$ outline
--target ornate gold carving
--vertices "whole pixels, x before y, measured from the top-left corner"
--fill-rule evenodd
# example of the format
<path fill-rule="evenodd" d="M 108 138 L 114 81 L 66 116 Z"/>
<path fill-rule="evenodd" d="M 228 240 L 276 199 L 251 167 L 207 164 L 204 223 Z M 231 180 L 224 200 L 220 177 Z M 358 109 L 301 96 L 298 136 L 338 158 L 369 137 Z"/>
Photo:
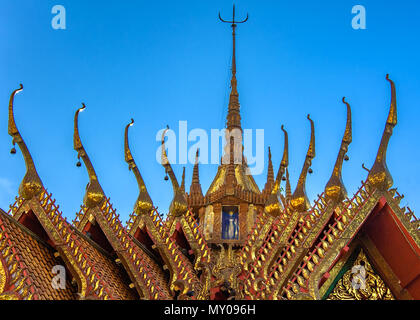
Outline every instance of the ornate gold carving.
<path fill-rule="evenodd" d="M 363 190 L 368 186 L 364 184 L 356 194 L 352 201 L 348 202 L 341 215 L 339 222 L 341 222 L 340 229 L 338 229 L 338 222 L 335 223 L 335 226 L 330 225 L 325 237 L 330 237 L 332 241 L 327 250 L 322 250 L 322 257 L 320 254 L 321 252 L 315 253 L 310 256 L 308 260 L 314 264 L 314 271 L 312 272 L 308 281 L 308 290 L 310 295 L 315 299 L 320 299 L 320 296 L 318 286 L 322 276 L 330 267 L 337 256 L 354 235 L 367 218 L 376 205 L 380 198 L 381 193 L 376 191 L 370 194 Z M 355 205 L 353 201 L 364 192 L 367 195 L 362 199 L 360 204 Z M 346 224 L 341 223 L 344 215 L 346 218 Z"/>
<path fill-rule="evenodd" d="M 219 168 L 215 178 L 207 193 L 207 195 L 211 195 L 210 194 L 215 192 L 219 189 L 220 189 L 223 184 L 224 184 L 226 173 L 226 167 L 224 166 L 219 166 Z"/>
<path fill-rule="evenodd" d="M 0 257 L 0 299 L 1 301 L 2 294 L 5 292 L 6 288 L 7 276 L 6 271 L 3 265 L 2 260 Z"/>
<path fill-rule="evenodd" d="M 376 274 L 362 249 L 361 250 L 351 269 L 347 271 L 344 275 L 338 282 L 332 293 L 329 296 L 327 300 L 393 300 L 395 299 L 389 288 L 385 284 L 379 275 Z M 364 268 L 362 274 L 357 272 L 361 271 L 353 270 L 353 267 L 360 268 L 360 266 Z M 356 277 L 361 274 L 365 278 L 360 280 Z"/>
<path fill-rule="evenodd" d="M 391 189 L 384 193 L 384 195 L 388 204 L 409 233 L 419 247 L 420 247 L 420 219 L 416 218 L 413 211 L 408 207 L 401 208 L 399 204 L 404 195 L 400 195 L 395 189 Z"/>
<path fill-rule="evenodd" d="M 225 290 L 230 296 L 230 298 L 235 297 L 240 294 L 238 276 L 242 270 L 241 266 L 238 262 L 238 252 L 234 251 L 229 243 L 227 253 L 223 244 L 219 244 L 220 251 L 215 263 L 211 265 L 211 274 L 216 278 L 211 282 L 211 286 L 214 287 L 222 286 Z"/>
<path fill-rule="evenodd" d="M 212 238 L 214 225 L 214 214 L 213 207 L 212 205 L 208 205 L 206 208 L 205 212 L 204 223 L 204 228 L 203 233 L 206 240 L 208 240 Z"/>

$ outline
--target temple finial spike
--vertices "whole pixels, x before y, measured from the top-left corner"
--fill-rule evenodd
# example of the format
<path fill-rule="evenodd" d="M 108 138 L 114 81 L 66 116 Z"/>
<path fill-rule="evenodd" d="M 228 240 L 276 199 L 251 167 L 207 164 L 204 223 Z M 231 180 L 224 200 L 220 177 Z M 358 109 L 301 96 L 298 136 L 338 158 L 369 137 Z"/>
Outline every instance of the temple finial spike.
<path fill-rule="evenodd" d="M 139 194 L 136 202 L 134 207 L 134 211 L 138 214 L 146 214 L 150 212 L 153 208 L 153 203 L 148 192 L 145 184 L 138 167 L 137 166 L 132 155 L 129 145 L 128 133 L 128 129 L 134 124 L 134 119 L 131 119 L 131 121 L 125 128 L 125 144 L 124 142 L 125 150 L 125 160 L 129 166 L 129 170 L 133 171 L 137 181 L 139 189 Z"/>
<path fill-rule="evenodd" d="M 34 162 L 32 157 L 16 125 L 14 117 L 14 101 L 15 95 L 23 90 L 23 86 L 21 83 L 19 88 L 13 91 L 10 97 L 9 104 L 8 132 L 12 138 L 12 142 L 13 146 L 17 143 L 23 155 L 26 167 L 26 173 L 19 187 L 19 195 L 25 199 L 30 200 L 42 190 L 43 186 L 42 182 L 36 170 Z M 13 148 L 11 153 L 16 153 Z"/>
<path fill-rule="evenodd" d="M 171 180 L 173 187 L 174 194 L 179 188 L 179 184 L 177 179 L 174 173 L 171 165 L 167 156 L 166 149 L 165 141 L 165 137 L 167 133 L 169 130 L 169 126 L 167 125 L 166 129 L 163 131 L 162 136 L 161 142 L 162 146 L 161 145 L 162 151 L 161 149 L 162 155 L 162 162 L 161 162 L 164 167 L 166 172 L 169 176 Z"/>
<path fill-rule="evenodd" d="M 187 201 L 186 202 L 185 192 L 181 190 L 176 177 L 167 156 L 165 146 L 165 138 L 166 134 L 169 129 L 169 125 L 163 132 L 161 141 L 162 143 L 161 149 L 162 155 L 162 164 L 164 167 L 166 172 L 169 176 L 171 180 L 173 188 L 174 196 L 169 209 L 170 213 L 176 216 L 179 216 L 187 212 L 188 208 Z"/>
<path fill-rule="evenodd" d="M 381 190 L 386 190 L 390 188 L 393 184 L 393 180 L 391 175 L 387 167 L 386 162 L 386 155 L 388 144 L 393 132 L 393 128 L 397 125 L 397 109 L 396 94 L 396 90 L 394 82 L 390 79 L 387 73 L 386 80 L 390 83 L 391 89 L 391 100 L 388 117 L 386 123 L 384 131 L 378 151 L 375 161 L 373 166 L 369 172 L 368 178 L 368 182 L 377 188 Z"/>
<path fill-rule="evenodd" d="M 85 206 L 90 208 L 98 206 L 102 203 L 105 198 L 105 195 L 99 183 L 96 173 L 92 164 L 88 156 L 80 138 L 78 126 L 78 121 L 79 113 L 86 109 L 86 105 L 82 102 L 82 107 L 77 110 L 75 114 L 74 121 L 74 135 L 73 140 L 74 146 L 74 150 L 77 151 L 78 159 L 82 158 L 88 172 L 89 178 L 89 182 L 86 188 L 86 192 L 84 198 L 84 202 Z"/>
<path fill-rule="evenodd" d="M 352 133 L 351 110 L 350 105 L 346 101 L 344 96 L 341 101 L 346 105 L 347 111 L 347 118 L 345 131 L 342 140 L 340 148 L 334 168 L 331 176 L 325 188 L 326 199 L 338 202 L 343 200 L 347 196 L 347 192 L 344 185 L 342 181 L 342 168 L 343 162 L 346 158 L 346 154 L 349 146 L 352 141 Z"/>
<path fill-rule="evenodd" d="M 288 166 L 288 136 L 287 132 L 282 124 L 281 128 L 284 133 L 284 140 L 285 138 L 283 156 L 274 184 L 270 193 L 269 194 L 265 203 L 265 212 L 273 216 L 278 216 L 281 211 L 281 205 L 278 198 L 278 194 L 280 190 L 280 186 L 282 178 Z"/>
<path fill-rule="evenodd" d="M 233 6 L 233 17 L 231 21 L 227 21 L 222 18 L 219 11 L 219 18 L 222 22 L 227 23 L 231 23 L 232 31 L 232 41 L 233 45 L 232 60 L 232 66 L 231 89 L 231 95 L 230 93 L 228 112 L 226 125 L 228 130 L 239 129 L 242 131 L 241 124 L 240 110 L 240 106 L 238 96 L 237 86 L 236 71 L 236 31 L 237 24 L 241 24 L 246 22 L 249 17 L 248 13 L 244 20 L 240 21 L 235 21 L 235 6 Z"/>
<path fill-rule="evenodd" d="M 308 210 L 310 206 L 310 204 L 306 194 L 306 181 L 307 173 L 311 170 L 310 167 L 315 156 L 315 134 L 314 123 L 309 114 L 308 114 L 307 118 L 311 124 L 311 135 L 309 147 L 306 156 L 305 160 L 298 182 L 296 189 L 292 196 L 291 200 L 291 204 L 294 210 L 298 212 L 304 212 Z"/>
<path fill-rule="evenodd" d="M 281 180 L 284 175 L 289 163 L 288 146 L 288 134 L 286 130 L 284 129 L 284 125 L 281 125 L 281 130 L 283 131 L 284 135 L 284 148 L 282 160 L 279 167 L 276 178 L 275 183 L 273 187 L 272 193 L 277 194 L 280 189 Z"/>

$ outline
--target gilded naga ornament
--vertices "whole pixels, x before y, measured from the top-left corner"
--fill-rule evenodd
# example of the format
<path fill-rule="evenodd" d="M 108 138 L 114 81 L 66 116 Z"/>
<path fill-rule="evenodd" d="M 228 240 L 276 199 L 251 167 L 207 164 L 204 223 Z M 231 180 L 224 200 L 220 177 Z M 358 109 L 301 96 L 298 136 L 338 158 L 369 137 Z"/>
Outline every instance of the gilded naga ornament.
<path fill-rule="evenodd" d="M 394 82 L 390 79 L 387 73 L 386 78 L 389 82 L 391 86 L 391 101 L 389 113 L 379 148 L 374 165 L 369 172 L 368 178 L 368 182 L 377 188 L 382 190 L 386 190 L 390 188 L 393 184 L 393 180 L 391 175 L 387 167 L 386 162 L 386 155 L 388 144 L 393 132 L 393 128 L 397 125 L 397 114 L 396 91 Z"/>
<path fill-rule="evenodd" d="M 287 132 L 282 124 L 281 128 L 284 133 L 284 147 L 283 156 L 276 178 L 274 186 L 265 204 L 265 211 L 272 216 L 278 216 L 280 213 L 282 208 L 281 207 L 278 196 L 280 189 L 280 185 L 282 178 L 284 174 L 287 169 L 289 160 L 288 151 L 288 136 Z"/>
<path fill-rule="evenodd" d="M 74 121 L 74 149 L 78 154 L 78 159 L 82 158 L 83 161 L 87 169 L 89 177 L 89 182 L 86 187 L 86 192 L 84 198 L 84 205 L 89 208 L 92 208 L 101 204 L 105 198 L 105 195 L 99 183 L 96 173 L 92 164 L 84 148 L 79 135 L 78 125 L 78 121 L 79 113 L 85 110 L 86 107 L 84 103 L 82 103 L 82 107 L 77 110 L 75 114 Z"/>
<path fill-rule="evenodd" d="M 26 173 L 20 185 L 19 190 L 19 194 L 23 199 L 29 200 L 40 193 L 43 187 L 42 182 L 38 174 L 32 157 L 16 125 L 14 117 L 14 99 L 15 95 L 23 90 L 23 86 L 24 85 L 20 84 L 20 88 L 13 91 L 10 97 L 9 106 L 8 132 L 12 139 L 13 146 L 17 143 L 23 155 L 26 167 Z M 11 152 L 11 153 L 15 153 L 14 146 Z"/>
<path fill-rule="evenodd" d="M 332 175 L 325 188 L 326 199 L 331 200 L 337 202 L 344 200 L 347 195 L 347 192 L 344 186 L 342 179 L 342 169 L 343 161 L 347 158 L 346 154 L 349 146 L 352 141 L 352 128 L 351 109 L 349 104 L 345 100 L 344 96 L 342 100 L 347 108 L 347 118 L 345 131 L 335 165 L 333 171 Z"/>
<path fill-rule="evenodd" d="M 134 120 L 132 118 L 130 123 L 126 125 L 125 130 L 124 151 L 125 149 L 125 160 L 129 166 L 129 170 L 133 172 L 137 181 L 139 189 L 139 195 L 137 199 L 136 203 L 134 207 L 134 211 L 138 214 L 148 214 L 153 208 L 153 203 L 150 196 L 148 192 L 144 181 L 138 167 L 135 162 L 133 157 L 129 146 L 128 131 L 130 127 L 134 124 Z"/>
<path fill-rule="evenodd" d="M 161 138 L 162 147 L 161 145 L 162 158 L 161 163 L 165 169 L 166 174 L 169 175 L 172 184 L 174 195 L 173 199 L 171 203 L 169 211 L 175 216 L 180 216 L 187 212 L 188 208 L 187 201 L 185 195 L 185 191 L 183 191 L 179 184 L 171 165 L 168 159 L 165 146 L 165 138 L 166 134 L 169 129 L 168 125 L 162 134 L 162 140 Z"/>
<path fill-rule="evenodd" d="M 292 196 L 291 201 L 291 205 L 295 212 L 305 212 L 309 209 L 310 205 L 309 199 L 307 197 L 305 188 L 306 186 L 306 179 L 308 171 L 311 172 L 310 167 L 315 156 L 315 134 L 314 123 L 310 117 L 309 113 L 307 117 L 311 124 L 311 135 L 309 147 L 307 153 L 305 160 L 298 182 L 297 186 Z"/>

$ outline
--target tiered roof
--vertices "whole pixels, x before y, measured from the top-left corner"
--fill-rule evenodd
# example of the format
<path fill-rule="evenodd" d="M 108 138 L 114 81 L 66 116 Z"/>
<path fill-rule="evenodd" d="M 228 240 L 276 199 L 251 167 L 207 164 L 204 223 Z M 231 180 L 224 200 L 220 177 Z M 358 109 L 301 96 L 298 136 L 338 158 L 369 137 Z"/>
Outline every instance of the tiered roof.
<path fill-rule="evenodd" d="M 78 124 L 79 113 L 85 109 L 85 104 L 76 111 L 74 121 L 74 148 L 86 167 L 89 179 L 82 207 L 73 223 L 67 222 L 53 197 L 45 188 L 36 170 L 35 164 L 14 120 L 14 97 L 23 89 L 22 85 L 10 95 L 8 133 L 22 152 L 27 170 L 19 189 L 19 195 L 7 214 L 0 210 L 0 300 L 5 299 L 210 299 L 214 298 L 265 299 L 420 299 L 420 222 L 409 208 L 400 208 L 402 197 L 394 187 L 391 175 L 386 165 L 386 149 L 397 121 L 396 87 L 387 74 L 391 89 L 391 102 L 385 128 L 375 161 L 367 176 L 354 196 L 348 196 L 340 173 L 352 138 L 351 105 L 343 98 L 347 111 L 347 119 L 344 134 L 333 171 L 324 191 L 312 205 L 306 195 L 306 178 L 315 155 L 315 125 L 308 114 L 311 127 L 309 146 L 295 192 L 291 191 L 288 168 L 289 160 L 288 134 L 284 128 L 284 154 L 275 178 L 270 148 L 267 181 L 262 193 L 249 173 L 245 159 L 236 161 L 234 139 L 228 141 L 225 154 L 230 160 L 220 164 L 215 179 L 204 197 L 200 183 L 198 149 L 189 194 L 185 190 L 185 171 L 180 185 L 167 157 L 165 147 L 165 131 L 162 136 L 162 164 L 171 181 L 174 193 L 167 219 L 163 220 L 154 206 L 142 176 L 129 147 L 128 131 L 134 120 L 125 127 L 125 158 L 139 185 L 139 194 L 129 221 L 125 227 L 99 183 L 98 176 L 80 138 Z M 255 222 L 245 233 L 244 242 L 207 241 L 203 234 L 203 215 L 224 203 L 226 198 L 230 204 L 257 206 Z M 233 51 L 231 89 L 226 128 L 242 132 L 236 73 L 235 31 L 236 23 L 233 17 Z M 349 289 L 350 267 L 362 262 L 366 264 L 369 280 L 369 293 Z M 53 268 L 62 265 L 66 271 L 65 288 L 60 290 L 54 288 L 56 273 Z M 281 180 L 286 182 L 285 191 L 280 188 Z M 251 210 L 240 214 L 250 215 Z"/>

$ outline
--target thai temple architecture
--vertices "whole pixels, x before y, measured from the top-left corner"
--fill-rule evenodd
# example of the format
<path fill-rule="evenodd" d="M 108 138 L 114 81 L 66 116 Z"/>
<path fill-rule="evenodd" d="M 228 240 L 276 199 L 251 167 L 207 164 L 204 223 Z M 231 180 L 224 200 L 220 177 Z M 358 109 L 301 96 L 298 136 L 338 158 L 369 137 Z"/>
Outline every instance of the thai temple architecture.
<path fill-rule="evenodd" d="M 135 203 L 130 219 L 124 225 L 100 183 L 100 172 L 96 172 L 83 143 L 83 132 L 79 132 L 78 119 L 85 104 L 74 113 L 74 148 L 79 159 L 78 165 L 86 168 L 89 178 L 81 209 L 71 223 L 64 217 L 52 195 L 43 184 L 29 150 L 18 129 L 18 123 L 28 123 L 31 119 L 14 119 L 14 97 L 24 89 L 22 85 L 11 94 L 9 105 L 8 131 L 13 143 L 12 154 L 16 153 L 16 143 L 26 163 L 26 173 L 20 185 L 18 197 L 7 212 L 0 210 L 0 299 L 67 300 L 87 299 L 120 300 L 150 299 L 173 300 L 273 300 L 294 299 L 367 300 L 420 299 L 420 223 L 409 208 L 399 207 L 402 196 L 393 185 L 393 180 L 386 164 L 387 147 L 397 121 L 396 86 L 387 74 L 391 99 L 388 118 L 384 120 L 385 127 L 375 159 L 365 159 L 373 164 L 354 195 L 348 195 L 341 176 L 344 161 L 348 160 L 346 153 L 352 141 L 352 121 L 350 104 L 343 98 L 343 106 L 347 111 L 347 120 L 343 124 L 344 134 L 330 178 L 316 200 L 312 204 L 306 195 L 306 178 L 315 154 L 315 123 L 307 116 L 309 146 L 297 184 L 293 191 L 289 179 L 289 156 L 288 133 L 282 125 L 284 136 L 279 137 L 279 144 L 284 143 L 284 154 L 276 175 L 269 150 L 268 174 L 264 189 L 260 189 L 249 172 L 246 160 L 242 155 L 242 137 L 227 139 L 225 153 L 213 182 L 205 194 L 200 183 L 198 153 L 190 189 L 186 188 L 185 175 L 178 181 L 165 150 L 165 131 L 162 137 L 162 165 L 173 186 L 173 198 L 166 221 L 158 214 L 146 187 L 153 182 L 142 179 L 140 162 L 132 156 L 129 143 L 131 121 L 126 125 L 124 140 L 126 161 L 138 184 L 139 194 L 137 199 L 126 199 Z M 227 132 L 242 132 L 236 73 L 235 30 L 238 24 L 234 17 L 230 22 L 233 32 L 233 52 L 230 96 L 226 124 Z M 60 278 L 60 265 L 66 276 Z"/>

